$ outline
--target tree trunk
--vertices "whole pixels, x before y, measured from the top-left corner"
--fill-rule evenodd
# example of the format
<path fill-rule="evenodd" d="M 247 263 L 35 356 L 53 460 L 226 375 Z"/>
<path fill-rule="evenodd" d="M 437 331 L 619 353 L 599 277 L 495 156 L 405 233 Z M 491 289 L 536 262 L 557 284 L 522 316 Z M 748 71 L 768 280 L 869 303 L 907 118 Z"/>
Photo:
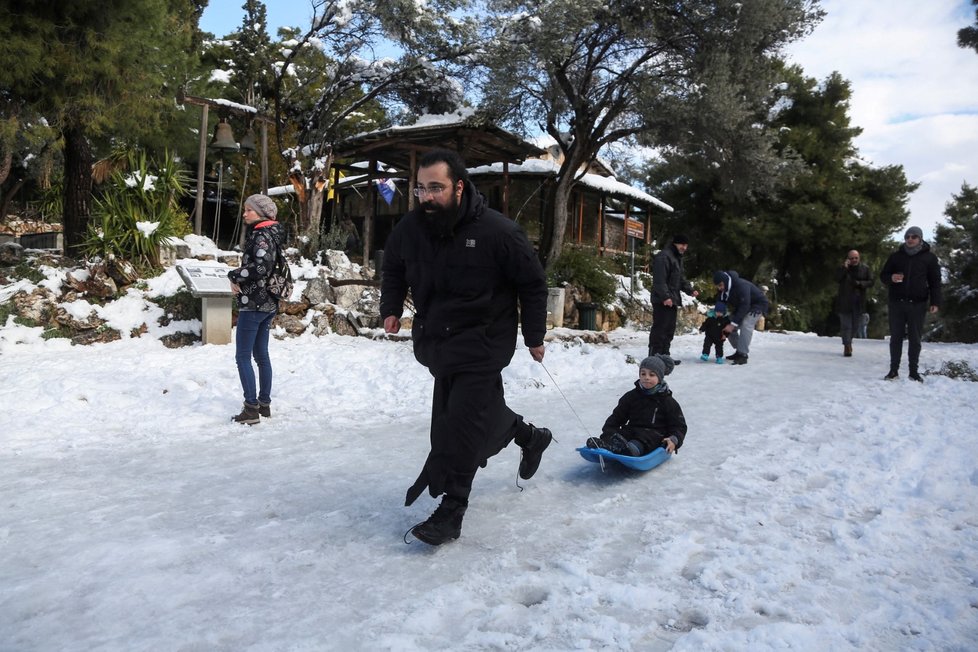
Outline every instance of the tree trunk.
<path fill-rule="evenodd" d="M 304 198 L 300 210 L 299 247 L 303 255 L 311 260 L 315 260 L 315 256 L 319 251 L 321 243 L 321 226 L 323 206 L 329 186 L 333 181 L 330 176 L 333 160 L 331 148 L 322 169 L 316 168 L 302 178 L 311 178 L 311 182 L 305 185 L 309 186 L 299 196 Z"/>
<path fill-rule="evenodd" d="M 573 173 L 565 173 L 558 178 L 552 190 L 552 202 L 551 202 L 553 217 L 548 240 L 541 248 L 543 265 L 549 270 L 561 253 L 568 223 L 570 199 L 575 182 Z"/>
<path fill-rule="evenodd" d="M 303 243 L 304 255 L 311 260 L 315 260 L 315 256 L 320 248 L 320 243 L 322 212 L 325 191 L 325 187 L 319 189 L 315 183 L 309 189 L 308 199 L 305 214 L 306 223 L 303 233 Z"/>
<path fill-rule="evenodd" d="M 0 198 L 0 219 L 6 218 L 9 204 L 26 182 L 27 178 L 20 178 L 7 193 Z"/>
<path fill-rule="evenodd" d="M 64 234 L 64 254 L 75 258 L 80 255 L 80 246 L 84 239 L 91 212 L 92 188 L 92 173 L 93 157 L 90 145 L 81 127 L 73 126 L 63 130 L 65 163 L 63 220 Z"/>
<path fill-rule="evenodd" d="M 0 184 L 3 184 L 7 179 L 12 168 L 12 152 L 9 148 L 5 148 L 4 154 L 0 163 Z"/>

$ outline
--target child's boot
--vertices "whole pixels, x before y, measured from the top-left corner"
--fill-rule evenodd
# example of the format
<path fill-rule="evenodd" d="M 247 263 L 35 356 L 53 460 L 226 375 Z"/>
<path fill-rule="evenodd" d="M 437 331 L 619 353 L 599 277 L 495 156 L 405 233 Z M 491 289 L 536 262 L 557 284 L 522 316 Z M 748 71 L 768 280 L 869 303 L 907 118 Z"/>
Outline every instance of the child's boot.
<path fill-rule="evenodd" d="M 718 364 L 724 364 L 724 358 L 721 354 L 716 357 L 715 363 Z"/>
<path fill-rule="evenodd" d="M 703 353 L 700 357 L 701 361 L 706 362 L 709 360 L 709 356 L 707 353 Z"/>

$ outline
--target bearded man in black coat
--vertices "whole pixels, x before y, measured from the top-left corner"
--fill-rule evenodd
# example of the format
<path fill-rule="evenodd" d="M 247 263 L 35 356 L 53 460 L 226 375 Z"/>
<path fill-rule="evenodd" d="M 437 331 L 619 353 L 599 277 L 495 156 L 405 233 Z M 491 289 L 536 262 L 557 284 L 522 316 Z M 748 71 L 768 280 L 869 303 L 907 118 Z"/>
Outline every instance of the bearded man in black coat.
<path fill-rule="evenodd" d="M 515 353 L 518 323 L 522 326 L 523 340 L 534 360 L 543 362 L 547 295 L 545 273 L 523 230 L 516 223 L 489 207 L 470 181 L 462 157 L 450 150 L 433 150 L 421 158 L 414 193 L 422 204 L 408 213 L 395 226 L 384 249 L 380 312 L 386 333 L 398 333 L 407 295 L 410 290 L 415 310 L 411 332 L 415 357 L 434 377 L 430 438 L 431 448 L 420 475 L 407 492 L 405 504 L 410 506 L 426 487 L 433 498 L 445 495 L 433 515 L 410 530 L 415 537 L 431 546 L 458 539 L 476 471 L 513 440 L 523 451 L 518 473 L 523 480 L 532 477 L 552 439 L 551 431 L 528 424 L 505 404 L 501 372 Z"/>

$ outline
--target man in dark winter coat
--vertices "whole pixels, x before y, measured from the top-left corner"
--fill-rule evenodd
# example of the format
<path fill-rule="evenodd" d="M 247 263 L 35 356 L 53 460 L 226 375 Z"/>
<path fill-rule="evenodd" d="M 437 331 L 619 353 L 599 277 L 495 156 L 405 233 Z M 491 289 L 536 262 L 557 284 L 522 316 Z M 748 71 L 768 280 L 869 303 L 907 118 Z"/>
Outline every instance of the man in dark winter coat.
<path fill-rule="evenodd" d="M 410 505 L 427 488 L 432 497 L 444 496 L 438 509 L 424 522 L 412 528 L 413 536 L 433 546 L 458 538 L 476 470 L 514 440 L 523 450 L 518 474 L 525 480 L 533 476 L 552 438 L 551 431 L 528 424 L 505 404 L 501 373 L 515 353 L 518 322 L 522 325 L 523 340 L 535 361 L 543 361 L 547 295 L 545 273 L 523 230 L 513 221 L 488 207 L 469 179 L 463 160 L 456 152 L 436 149 L 421 158 L 414 193 L 422 202 L 395 226 L 385 246 L 380 310 L 386 333 L 398 333 L 405 300 L 410 289 L 415 307 L 412 334 L 415 357 L 434 377 L 429 456 L 416 482 L 407 492 L 406 505 Z"/>
<path fill-rule="evenodd" d="M 938 259 L 929 246 L 922 238 L 922 229 L 913 225 L 906 231 L 904 244 L 888 258 L 880 273 L 881 282 L 888 287 L 888 301 L 890 344 L 890 370 L 884 378 L 888 380 L 897 378 L 901 359 L 904 333 L 909 340 L 908 349 L 909 378 L 919 382 L 924 382 L 918 371 L 918 366 L 924 320 L 927 312 L 936 313 L 941 305 L 941 271 Z"/>
<path fill-rule="evenodd" d="M 713 281 L 719 294 L 718 300 L 726 303 L 731 322 L 722 329 L 735 349 L 735 353 L 726 358 L 736 365 L 747 364 L 752 336 L 758 321 L 769 311 L 769 303 L 763 291 L 754 284 L 739 277 L 737 272 L 731 270 L 714 272 Z"/>
<path fill-rule="evenodd" d="M 677 323 L 678 311 L 682 304 L 681 291 L 698 297 L 698 293 L 684 277 L 683 257 L 688 247 L 689 239 L 684 235 L 675 235 L 671 244 L 655 255 L 653 261 L 651 302 L 653 309 L 653 322 L 650 330 L 649 349 L 649 356 L 658 354 L 669 355 Z M 675 364 L 681 363 L 676 359 Z"/>
<path fill-rule="evenodd" d="M 838 284 L 838 291 L 836 309 L 840 319 L 842 342 L 844 346 L 844 357 L 851 357 L 853 336 L 860 331 L 866 300 L 866 290 L 874 284 L 875 280 L 868 266 L 860 262 L 860 255 L 858 251 L 850 250 L 843 264 L 836 272 L 836 280 Z"/>

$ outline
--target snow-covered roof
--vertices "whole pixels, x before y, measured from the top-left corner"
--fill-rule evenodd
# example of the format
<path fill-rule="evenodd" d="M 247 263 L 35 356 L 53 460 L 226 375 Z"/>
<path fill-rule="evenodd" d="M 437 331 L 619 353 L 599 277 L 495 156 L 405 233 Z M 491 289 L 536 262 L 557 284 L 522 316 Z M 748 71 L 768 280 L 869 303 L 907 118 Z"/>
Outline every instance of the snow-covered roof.
<path fill-rule="evenodd" d="M 672 207 L 655 197 L 619 181 L 612 177 L 606 177 L 588 173 L 583 176 L 579 181 L 584 186 L 613 195 L 633 198 L 645 203 L 655 205 L 669 212 L 675 211 Z M 556 175 L 560 168 L 553 160 L 529 159 L 522 164 L 510 164 L 508 170 L 509 174 Z M 500 162 L 495 164 L 469 168 L 469 175 L 490 174 L 503 174 L 503 166 Z"/>
<path fill-rule="evenodd" d="M 414 153 L 420 150 L 438 147 L 455 148 L 462 152 L 467 163 L 477 165 L 498 161 L 516 162 L 545 153 L 516 135 L 496 126 L 479 120 L 471 110 L 460 110 L 452 113 L 425 115 L 411 125 L 394 126 L 358 135 L 335 144 L 334 153 L 337 159 L 362 160 L 368 156 L 405 172 L 411 169 Z"/>

